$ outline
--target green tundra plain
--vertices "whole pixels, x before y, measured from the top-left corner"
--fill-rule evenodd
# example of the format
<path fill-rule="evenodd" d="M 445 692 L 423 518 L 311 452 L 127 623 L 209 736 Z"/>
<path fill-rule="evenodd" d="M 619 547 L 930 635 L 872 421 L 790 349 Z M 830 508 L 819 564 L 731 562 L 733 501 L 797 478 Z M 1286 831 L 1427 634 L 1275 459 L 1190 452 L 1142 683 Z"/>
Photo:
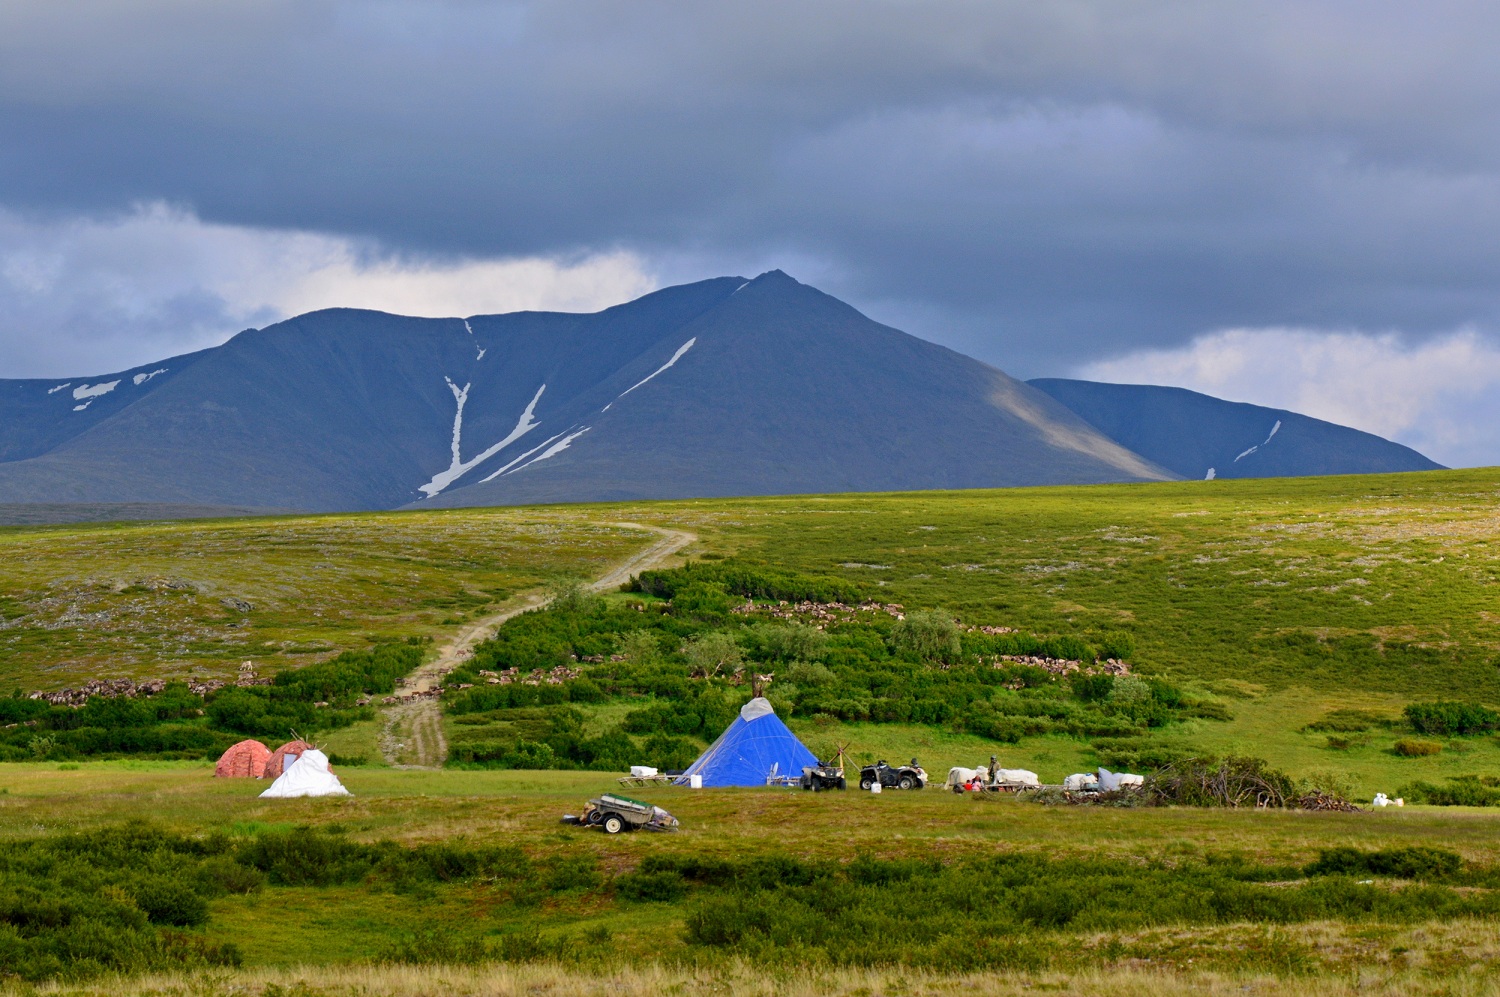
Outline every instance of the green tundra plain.
<path fill-rule="evenodd" d="M 429 993 L 599 992 L 872 993 L 1023 992 L 1494 993 L 1500 892 L 1500 809 L 1419 804 L 1353 813 L 1181 807 L 1070 807 L 942 792 L 811 794 L 781 789 L 640 791 L 682 819 L 678 834 L 609 836 L 562 827 L 557 818 L 615 784 L 615 771 L 523 769 L 459 762 L 460 748 L 564 716 L 598 738 L 672 694 L 592 695 L 542 709 L 513 704 L 465 713 L 451 691 L 441 724 L 454 753 L 446 770 L 392 768 L 382 757 L 379 710 L 354 711 L 320 734 L 352 798 L 260 801 L 256 782 L 211 779 L 212 765 L 188 752 L 59 754 L 65 738 L 29 740 L 35 759 L 0 764 L 0 969 L 13 987 L 80 992 Z M 432 657 L 457 629 L 597 576 L 660 538 L 645 526 L 693 533 L 673 563 L 709 573 L 729 564 L 845 585 L 865 598 L 1055 642 L 1129 648 L 1129 668 L 1175 705 L 1124 738 L 1065 727 L 988 737 L 962 714 L 859 718 L 786 704 L 789 725 L 820 754 L 847 743 L 852 759 L 920 757 L 931 774 L 997 757 L 1052 782 L 1116 756 L 1254 756 L 1291 777 L 1365 801 L 1414 785 L 1471 787 L 1474 802 L 1496 797 L 1500 741 L 1484 724 L 1454 732 L 1412 728 L 1408 705 L 1458 703 L 1482 717 L 1500 704 L 1500 469 L 1384 476 L 650 503 L 0 529 L 0 689 L 55 690 L 93 678 L 229 677 L 247 659 L 267 676 L 396 642 Z M 93 950 L 46 947 L 25 912 L 50 902 L 64 921 L 103 897 L 120 908 Z M 606 592 L 600 612 L 674 616 L 672 601 L 649 593 Z M 776 683 L 847 680 L 836 658 L 790 664 Z M 60 873 L 79 886 L 50 901 L 37 885 Z M 694 749 L 717 732 L 699 728 L 672 735 Z M 149 869 L 150 883 L 115 870 Z"/>

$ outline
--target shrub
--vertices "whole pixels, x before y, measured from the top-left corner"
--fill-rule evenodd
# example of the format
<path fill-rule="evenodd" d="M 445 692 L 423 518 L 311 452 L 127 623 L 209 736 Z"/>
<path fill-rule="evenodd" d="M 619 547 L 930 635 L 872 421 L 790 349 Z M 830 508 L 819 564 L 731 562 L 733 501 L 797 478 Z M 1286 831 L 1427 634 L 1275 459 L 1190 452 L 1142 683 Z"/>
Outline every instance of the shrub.
<path fill-rule="evenodd" d="M 1109 698 L 1116 684 L 1116 677 L 1108 674 L 1087 674 L 1080 672 L 1072 672 L 1069 680 L 1074 695 L 1080 700 L 1086 702 L 1099 702 Z"/>
<path fill-rule="evenodd" d="M 1450 851 L 1427 847 L 1410 847 L 1368 852 L 1349 847 L 1320 850 L 1318 859 L 1306 866 L 1304 871 L 1307 876 L 1334 875 L 1379 875 L 1405 879 L 1436 880 L 1452 878 L 1460 872 L 1463 864 L 1460 856 Z"/>
<path fill-rule="evenodd" d="M 892 646 L 899 652 L 906 652 L 923 661 L 956 662 L 962 654 L 962 643 L 960 631 L 951 614 L 938 610 L 907 612 L 903 619 L 897 622 L 891 633 Z"/>
<path fill-rule="evenodd" d="M 152 924 L 180 926 L 199 926 L 208 920 L 208 908 L 203 898 L 188 884 L 162 876 L 153 876 L 141 880 L 131 888 L 135 902 L 147 915 Z"/>
<path fill-rule="evenodd" d="M 787 680 L 795 683 L 801 686 L 814 687 L 831 685 L 837 683 L 837 678 L 833 672 L 824 665 L 816 662 L 793 661 L 785 673 Z"/>
<path fill-rule="evenodd" d="M 1500 714 L 1479 705 L 1454 702 L 1410 703 L 1403 712 L 1413 729 L 1419 733 L 1446 736 L 1469 734 L 1495 730 L 1500 726 Z"/>
<path fill-rule="evenodd" d="M 1402 739 L 1395 742 L 1393 749 L 1395 754 L 1405 757 L 1425 757 L 1439 754 L 1443 749 L 1441 743 L 1417 739 Z"/>
<path fill-rule="evenodd" d="M 617 895 L 629 900 L 648 902 L 673 902 L 681 899 L 687 893 L 687 886 L 680 874 L 673 871 L 627 873 L 617 878 L 615 882 Z"/>
<path fill-rule="evenodd" d="M 713 564 L 691 563 L 679 568 L 643 572 L 626 585 L 624 589 L 673 599 L 679 589 L 695 582 L 716 584 L 728 592 L 745 598 L 775 601 L 858 602 L 862 597 L 862 587 L 843 579 L 810 575 L 737 560 L 725 560 Z"/>
<path fill-rule="evenodd" d="M 657 663 L 660 659 L 659 641 L 656 635 L 649 630 L 637 629 L 618 636 L 617 641 L 618 652 L 623 655 L 628 662 L 637 666 L 647 666 Z"/>
<path fill-rule="evenodd" d="M 736 636 L 729 632 L 720 630 L 697 635 L 683 645 L 682 651 L 695 675 L 712 676 L 722 674 L 731 674 L 743 664 L 743 654 Z"/>
<path fill-rule="evenodd" d="M 817 661 L 827 654 L 828 635 L 815 627 L 801 623 L 781 624 L 761 623 L 751 628 L 749 638 L 756 655 L 764 660 L 775 661 Z"/>
<path fill-rule="evenodd" d="M 1098 754 L 1100 764 L 1115 770 L 1142 773 L 1152 772 L 1193 757 L 1195 753 L 1192 749 L 1155 744 L 1147 740 L 1125 739 L 1105 739 L 1092 742 L 1091 746 Z"/>
<path fill-rule="evenodd" d="M 706 583 L 692 583 L 677 590 L 671 601 L 672 610 L 675 614 L 710 620 L 722 619 L 736 606 L 737 600 L 729 593 L 718 585 Z"/>
<path fill-rule="evenodd" d="M 1109 631 L 1101 636 L 1097 650 L 1099 657 L 1127 661 L 1132 658 L 1135 652 L 1135 645 L 1134 638 L 1128 633 L 1120 631 Z"/>
<path fill-rule="evenodd" d="M 585 615 L 591 614 L 602 607 L 603 599 L 582 581 L 574 580 L 557 581 L 549 586 L 551 598 L 549 605 L 553 608 L 565 613 Z"/>
<path fill-rule="evenodd" d="M 1305 729 L 1311 731 L 1342 733 L 1360 733 L 1378 726 L 1388 725 L 1389 721 L 1384 717 L 1371 711 L 1355 709 L 1336 709 L 1329 712 L 1321 719 L 1307 725 Z"/>
<path fill-rule="evenodd" d="M 1423 781 L 1415 781 L 1398 790 L 1399 794 L 1413 802 L 1444 806 L 1471 806 L 1486 807 L 1500 805 L 1500 789 L 1485 784 L 1480 780 L 1471 776 L 1451 777 L 1446 785 L 1439 785 Z"/>
<path fill-rule="evenodd" d="M 1122 703 L 1137 703 L 1153 699 L 1153 687 L 1148 681 L 1132 674 L 1115 677 L 1107 696 L 1108 701 Z"/>

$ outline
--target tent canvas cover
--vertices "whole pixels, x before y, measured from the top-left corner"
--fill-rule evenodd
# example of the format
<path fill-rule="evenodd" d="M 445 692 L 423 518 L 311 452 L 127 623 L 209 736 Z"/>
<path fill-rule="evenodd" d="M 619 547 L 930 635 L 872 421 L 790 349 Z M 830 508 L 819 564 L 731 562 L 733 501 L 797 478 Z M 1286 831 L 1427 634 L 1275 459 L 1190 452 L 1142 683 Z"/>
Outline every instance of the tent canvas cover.
<path fill-rule="evenodd" d="M 301 753 L 285 770 L 270 787 L 259 795 L 264 798 L 281 798 L 341 795 L 351 795 L 329 768 L 328 758 L 323 752 L 314 748 L 309 748 Z"/>
<path fill-rule="evenodd" d="M 700 775 L 703 787 L 748 786 L 764 786 L 770 776 L 801 776 L 803 767 L 818 764 L 818 760 L 776 716 L 770 703 L 762 696 L 749 701 L 731 724 L 693 763 L 678 780 L 678 784 L 688 785 L 691 776 Z"/>

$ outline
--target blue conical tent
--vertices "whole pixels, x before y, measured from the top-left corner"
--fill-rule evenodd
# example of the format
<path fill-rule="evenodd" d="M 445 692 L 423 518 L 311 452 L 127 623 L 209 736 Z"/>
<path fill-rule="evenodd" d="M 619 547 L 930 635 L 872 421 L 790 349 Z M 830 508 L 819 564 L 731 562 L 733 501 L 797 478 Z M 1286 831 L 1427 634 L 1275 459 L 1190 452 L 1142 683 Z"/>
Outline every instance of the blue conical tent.
<path fill-rule="evenodd" d="M 678 781 L 685 785 L 693 774 L 701 776 L 703 787 L 746 786 L 763 786 L 772 775 L 801 777 L 803 766 L 817 765 L 817 759 L 778 718 L 766 698 L 758 697 L 747 702 L 733 722 L 694 762 Z"/>

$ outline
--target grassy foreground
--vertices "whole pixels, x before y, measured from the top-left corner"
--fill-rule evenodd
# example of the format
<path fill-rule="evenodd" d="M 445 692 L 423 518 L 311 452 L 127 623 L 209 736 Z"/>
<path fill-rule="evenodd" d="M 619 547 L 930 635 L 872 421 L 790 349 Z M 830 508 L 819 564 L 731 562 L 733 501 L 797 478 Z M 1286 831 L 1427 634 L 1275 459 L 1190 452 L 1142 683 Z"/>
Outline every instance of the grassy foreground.
<path fill-rule="evenodd" d="M 355 796 L 320 800 L 259 800 L 260 782 L 213 779 L 206 765 L 177 762 L 95 762 L 74 767 L 0 765 L 0 843 L 77 832 L 99 832 L 140 820 L 190 837 L 328 834 L 345 841 L 518 849 L 550 881 L 570 870 L 597 870 L 598 877 L 526 905 L 507 902 L 502 887 L 485 882 L 390 882 L 375 878 L 341 884 L 276 885 L 212 900 L 207 924 L 191 933 L 239 948 L 243 966 L 126 980 L 102 979 L 41 989 L 68 993 L 457 994 L 708 991 L 739 994 L 948 994 L 978 987 L 985 992 L 1156 993 L 1493 993 L 1500 935 L 1489 918 L 1350 915 L 1278 922 L 1217 920 L 1082 929 L 1038 923 L 1019 936 L 1015 967 L 973 973 L 913 965 L 858 968 L 787 948 L 773 959 L 690 941 L 689 920 L 701 907 L 695 894 L 659 898 L 642 889 L 638 869 L 653 862 L 918 862 L 925 869 L 1011 857 L 1087 870 L 1120 860 L 1141 870 L 1202 869 L 1236 862 L 1294 871 L 1328 848 L 1393 849 L 1437 844 L 1477 867 L 1500 867 L 1500 819 L 1493 812 L 1424 807 L 1360 814 L 1175 809 L 1143 810 L 1048 808 L 1007 799 L 978 799 L 940 792 L 812 794 L 783 790 L 656 791 L 644 794 L 680 816 L 684 830 L 672 835 L 606 835 L 561 826 L 557 817 L 615 783 L 606 773 L 490 771 L 428 772 L 354 767 L 340 774 Z M 393 949 L 475 934 L 497 940 L 535 938 L 509 964 L 405 965 L 382 962 Z M 1305 889 L 1301 872 L 1289 871 L 1261 891 Z M 1426 889 L 1382 877 L 1364 891 Z M 854 935 L 824 940 L 832 951 L 870 939 Z M 1492 888 L 1477 885 L 1462 896 L 1486 897 Z"/>
<path fill-rule="evenodd" d="M 317 967 L 150 977 L 16 989 L 0 986 L 0 993 L 65 994 L 80 997 L 189 997 L 230 992 L 277 997 L 363 997 L 370 994 L 417 997 L 439 994 L 461 997 L 529 997 L 540 993 L 562 997 L 593 997 L 602 992 L 628 997 L 707 993 L 738 997 L 943 997 L 977 993 L 1005 996 L 1052 992 L 1094 997 L 1158 997 L 1187 994 L 1214 997 L 1252 993 L 1263 997 L 1440 995 L 1444 997 L 1489 997 L 1500 992 L 1500 982 L 1488 978 L 1455 979 L 1406 968 L 1372 964 L 1337 975 L 1302 976 L 1165 969 L 1148 966 L 1109 968 L 1082 966 L 1071 972 L 938 974 L 916 970 L 837 970 L 779 972 L 744 963 L 725 968 L 703 969 L 658 965 L 587 971 L 547 964 L 411 967 Z M 1460 949 L 1486 961 L 1494 958 L 1492 934 L 1468 927 L 1450 932 L 1417 931 L 1394 938 L 1412 945 L 1403 949 L 1418 961 L 1433 951 L 1442 960 Z M 1289 935 L 1301 943 L 1324 943 L 1317 928 Z"/>

